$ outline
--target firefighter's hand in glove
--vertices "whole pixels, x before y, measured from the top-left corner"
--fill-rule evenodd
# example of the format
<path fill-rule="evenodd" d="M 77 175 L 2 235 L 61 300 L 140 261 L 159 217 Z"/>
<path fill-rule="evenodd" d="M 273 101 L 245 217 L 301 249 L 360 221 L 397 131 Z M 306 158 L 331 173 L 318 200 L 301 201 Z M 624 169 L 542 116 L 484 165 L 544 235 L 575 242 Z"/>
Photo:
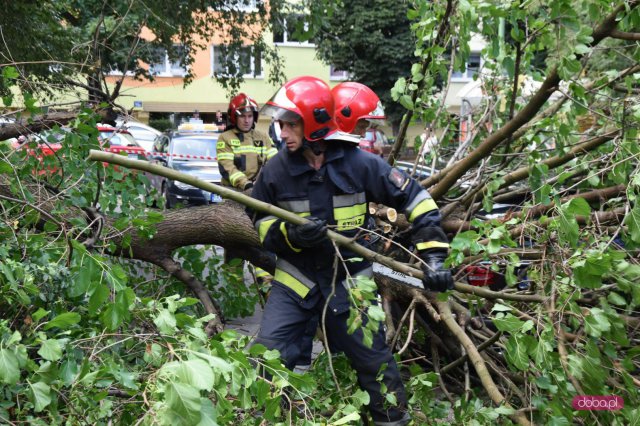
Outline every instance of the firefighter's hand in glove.
<path fill-rule="evenodd" d="M 426 251 L 419 254 L 420 258 L 427 264 L 420 264 L 424 273 L 423 282 L 427 290 L 441 292 L 453 289 L 454 285 L 453 278 L 450 270 L 442 267 L 447 256 L 443 251 Z"/>
<path fill-rule="evenodd" d="M 289 241 L 293 246 L 303 248 L 309 248 L 317 246 L 327 238 L 327 228 L 326 221 L 312 216 L 305 218 L 309 221 L 302 225 L 287 224 L 287 232 Z"/>

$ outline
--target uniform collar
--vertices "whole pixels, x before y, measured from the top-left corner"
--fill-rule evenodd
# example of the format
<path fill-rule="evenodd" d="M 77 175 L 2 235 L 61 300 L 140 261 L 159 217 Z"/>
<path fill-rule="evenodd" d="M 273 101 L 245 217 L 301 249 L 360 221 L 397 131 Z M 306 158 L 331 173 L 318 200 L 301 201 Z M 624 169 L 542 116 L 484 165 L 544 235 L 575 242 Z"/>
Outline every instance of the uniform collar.
<path fill-rule="evenodd" d="M 251 133 L 253 129 L 251 129 L 247 132 L 244 132 L 240 131 L 237 127 L 233 127 L 235 128 L 231 129 L 236 135 L 243 134 L 249 134 Z"/>
<path fill-rule="evenodd" d="M 296 151 L 295 153 L 290 153 L 285 147 L 285 150 L 288 160 L 289 169 L 291 176 L 298 176 L 310 171 L 315 171 L 308 163 L 302 154 L 301 150 Z M 325 153 L 325 165 L 334 161 L 344 156 L 344 150 L 341 144 L 334 142 L 329 144 Z"/>

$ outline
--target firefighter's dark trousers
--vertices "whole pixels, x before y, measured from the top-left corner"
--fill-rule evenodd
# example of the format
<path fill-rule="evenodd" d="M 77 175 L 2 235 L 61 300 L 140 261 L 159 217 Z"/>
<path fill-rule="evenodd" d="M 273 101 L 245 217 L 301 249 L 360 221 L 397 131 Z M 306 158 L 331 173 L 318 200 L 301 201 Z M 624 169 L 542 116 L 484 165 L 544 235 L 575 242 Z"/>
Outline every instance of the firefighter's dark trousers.
<path fill-rule="evenodd" d="M 346 354 L 357 373 L 360 386 L 369 393 L 370 399 L 369 409 L 375 423 L 380 425 L 397 426 L 406 424 L 409 417 L 406 412 L 407 402 L 406 396 L 397 365 L 386 343 L 382 328 L 374 336 L 372 348 L 363 345 L 363 333 L 359 330 L 352 334 L 347 333 L 347 321 L 349 313 L 334 315 L 329 308 L 326 315 L 325 324 L 330 347 L 335 351 L 341 351 Z M 318 302 L 310 309 L 303 308 L 298 301 L 279 285 L 272 286 L 270 295 L 264 310 L 260 331 L 255 342 L 262 344 L 268 348 L 279 350 L 287 368 L 293 369 L 301 353 L 307 324 L 316 314 L 321 316 L 325 301 L 324 297 L 318 297 Z M 386 393 L 395 393 L 399 406 L 388 406 L 381 391 L 381 385 L 376 379 L 383 364 L 387 364 L 382 379 L 386 387 Z"/>

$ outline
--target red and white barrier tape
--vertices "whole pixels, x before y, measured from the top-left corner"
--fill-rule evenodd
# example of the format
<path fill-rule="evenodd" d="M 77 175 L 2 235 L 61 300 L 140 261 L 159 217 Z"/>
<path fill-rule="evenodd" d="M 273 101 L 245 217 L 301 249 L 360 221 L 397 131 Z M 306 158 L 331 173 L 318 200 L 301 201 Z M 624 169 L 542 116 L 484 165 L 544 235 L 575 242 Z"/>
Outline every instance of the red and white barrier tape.
<path fill-rule="evenodd" d="M 182 154 L 173 154 L 157 152 L 151 152 L 135 150 L 123 148 L 124 149 L 115 150 L 111 150 L 116 153 L 122 152 L 147 156 L 150 157 L 163 157 L 167 158 L 169 157 L 190 159 L 205 160 L 217 160 L 217 157 L 205 156 L 200 155 Z"/>

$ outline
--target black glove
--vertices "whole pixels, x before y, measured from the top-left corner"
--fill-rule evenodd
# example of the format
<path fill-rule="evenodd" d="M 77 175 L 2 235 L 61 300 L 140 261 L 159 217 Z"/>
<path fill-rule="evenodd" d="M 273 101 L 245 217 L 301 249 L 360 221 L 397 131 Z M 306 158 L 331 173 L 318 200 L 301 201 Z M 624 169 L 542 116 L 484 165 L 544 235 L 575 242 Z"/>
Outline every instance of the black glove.
<path fill-rule="evenodd" d="M 253 188 L 254 185 L 253 182 L 249 181 L 244 185 L 243 190 L 244 191 L 245 191 L 249 189 Z"/>
<path fill-rule="evenodd" d="M 326 239 L 327 231 L 326 221 L 312 216 L 305 217 L 309 222 L 302 225 L 287 224 L 286 227 L 289 241 L 293 246 L 301 248 L 309 248 L 317 246 Z"/>
<path fill-rule="evenodd" d="M 427 250 L 419 253 L 420 258 L 427 264 L 420 264 L 424 273 L 423 281 L 425 289 L 438 292 L 450 290 L 454 288 L 454 281 L 450 270 L 442 267 L 447 256 L 445 252 L 439 250 L 435 251 Z"/>

